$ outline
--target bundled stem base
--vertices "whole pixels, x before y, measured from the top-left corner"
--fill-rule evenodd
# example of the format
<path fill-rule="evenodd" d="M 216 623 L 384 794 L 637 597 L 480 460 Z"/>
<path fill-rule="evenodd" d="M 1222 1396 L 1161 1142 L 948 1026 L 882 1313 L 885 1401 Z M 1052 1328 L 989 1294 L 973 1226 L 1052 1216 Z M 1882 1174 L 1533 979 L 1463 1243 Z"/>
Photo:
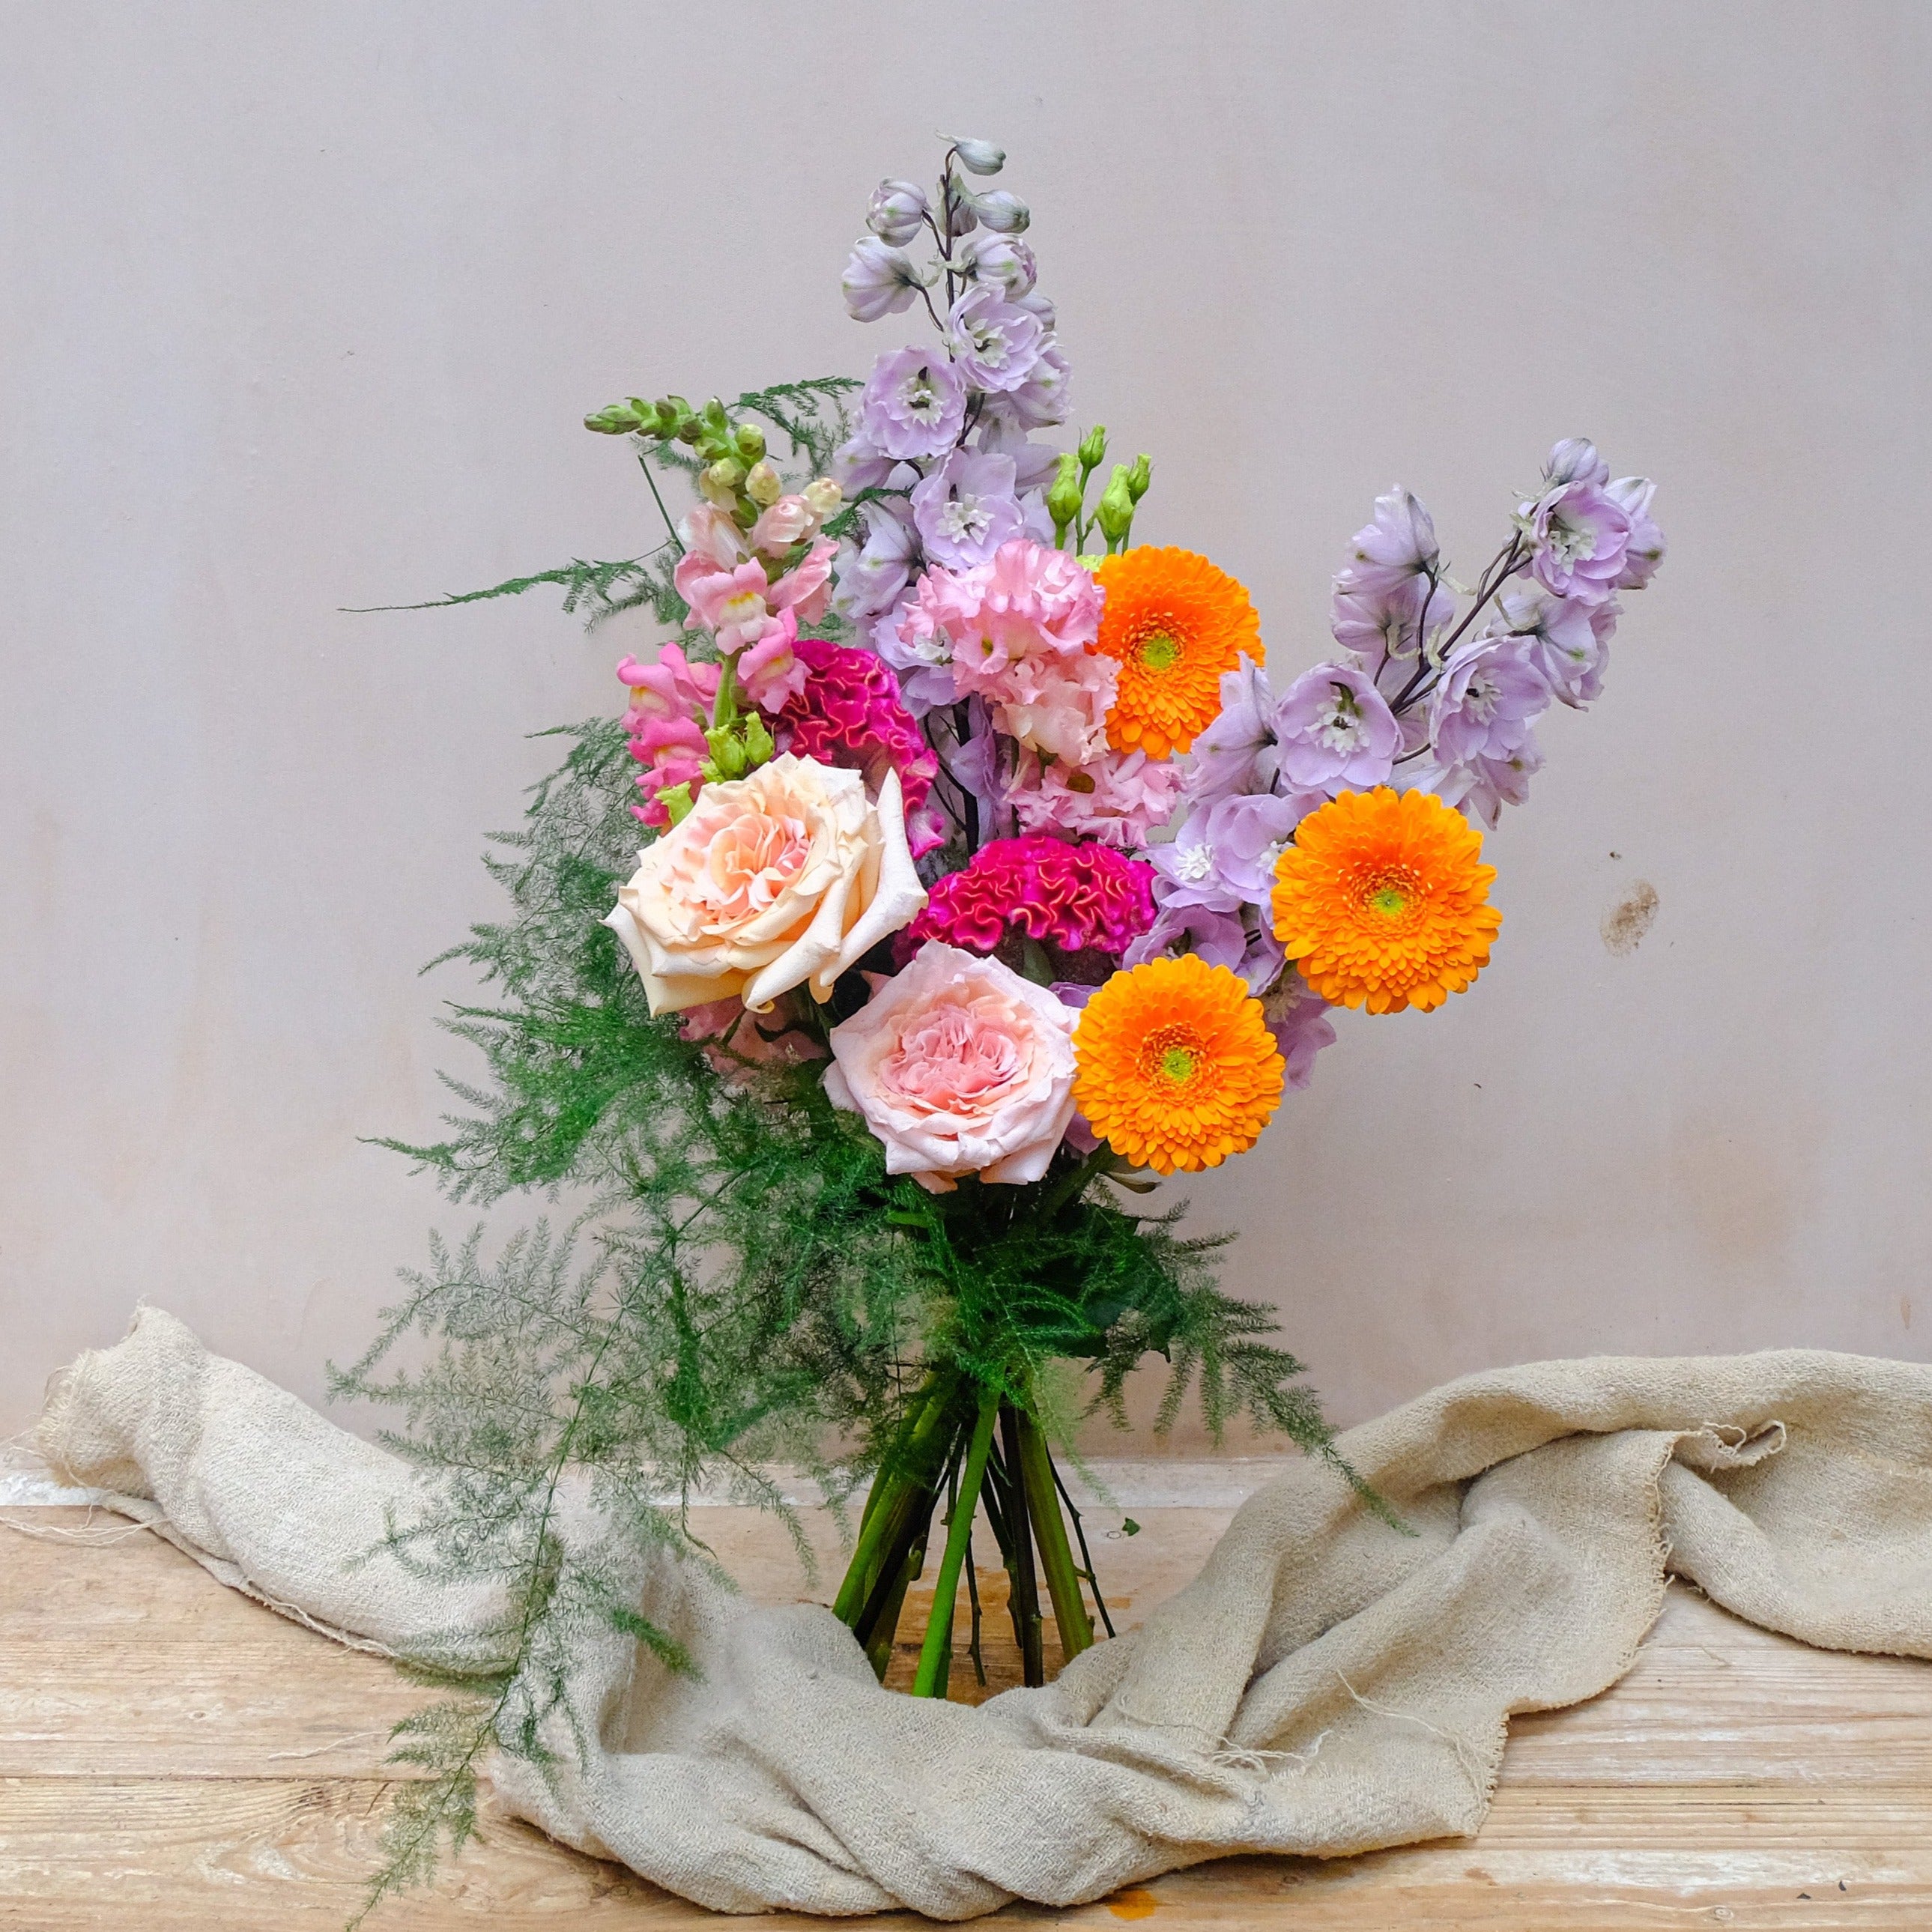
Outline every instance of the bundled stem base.
<path fill-rule="evenodd" d="M 970 1547 L 973 1524 L 982 1511 L 1010 1577 L 1009 1605 L 1026 1684 L 1045 1683 L 1041 1592 L 1043 1581 L 1066 1659 L 1090 1646 L 1095 1636 L 1082 1587 L 1086 1585 L 1103 1626 L 1112 1634 L 1076 1510 L 1054 1467 L 1043 1432 L 1026 1411 L 955 1372 L 939 1371 L 920 1390 L 868 1498 L 856 1544 L 834 1607 L 852 1628 L 882 1681 L 890 1662 L 907 1592 L 922 1574 L 936 1520 L 943 1533 L 940 1560 L 912 1689 L 914 1695 L 944 1697 L 949 1688 L 956 1599 L 963 1570 L 973 1617 L 968 1653 L 983 1685 L 980 1604 Z M 1077 1561 L 1069 1536 L 1070 1521 L 1080 1551 Z"/>

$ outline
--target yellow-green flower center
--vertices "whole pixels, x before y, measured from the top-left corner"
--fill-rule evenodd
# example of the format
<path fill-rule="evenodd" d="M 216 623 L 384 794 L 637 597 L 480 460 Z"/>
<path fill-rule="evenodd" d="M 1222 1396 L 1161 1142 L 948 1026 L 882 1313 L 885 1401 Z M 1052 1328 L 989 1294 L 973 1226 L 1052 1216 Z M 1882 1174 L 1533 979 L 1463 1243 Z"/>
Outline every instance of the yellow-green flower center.
<path fill-rule="evenodd" d="M 1186 1048 L 1178 1045 L 1168 1047 L 1162 1054 L 1159 1062 L 1160 1070 L 1163 1077 L 1178 1085 L 1184 1083 L 1192 1077 L 1196 1068 L 1196 1057 Z"/>
<path fill-rule="evenodd" d="M 1178 641 L 1166 632 L 1158 632 L 1140 641 L 1138 652 L 1141 662 L 1149 670 L 1157 674 L 1166 671 L 1176 662 L 1181 655 L 1181 646 Z"/>
<path fill-rule="evenodd" d="M 1407 896 L 1397 886 L 1387 884 L 1371 895 L 1370 904 L 1375 910 L 1387 916 L 1397 916 L 1407 908 Z"/>

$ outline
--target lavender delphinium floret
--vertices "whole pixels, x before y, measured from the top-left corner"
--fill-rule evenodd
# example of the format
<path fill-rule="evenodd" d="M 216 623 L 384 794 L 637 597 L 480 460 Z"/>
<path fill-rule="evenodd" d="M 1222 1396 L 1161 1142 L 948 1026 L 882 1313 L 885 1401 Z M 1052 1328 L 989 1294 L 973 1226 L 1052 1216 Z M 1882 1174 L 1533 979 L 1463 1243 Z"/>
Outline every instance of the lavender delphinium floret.
<path fill-rule="evenodd" d="M 1221 709 L 1216 718 L 1194 740 L 1183 797 L 1196 809 L 1234 794 L 1271 790 L 1279 768 L 1273 723 L 1277 704 L 1264 670 L 1244 655 L 1237 669 L 1223 674 L 1220 686 Z"/>
<path fill-rule="evenodd" d="M 1457 645 L 1449 654 L 1430 706 L 1429 728 L 1436 758 L 1444 766 L 1460 765 L 1478 758 L 1505 760 L 1533 740 L 1533 722 L 1549 706 L 1552 694 L 1548 681 L 1531 658 L 1532 640 L 1506 634 L 1487 634 Z"/>
<path fill-rule="evenodd" d="M 1303 801 L 1263 794 L 1231 795 L 1190 814 L 1171 843 L 1152 848 L 1144 854 L 1161 876 L 1154 887 L 1157 898 L 1163 905 L 1197 906 L 1232 912 L 1244 904 L 1264 904 L 1272 885 L 1274 863 L 1303 813 Z"/>
<path fill-rule="evenodd" d="M 1553 594 L 1594 603 L 1609 596 L 1623 572 L 1631 532 L 1630 518 L 1607 488 L 1607 468 L 1586 440 L 1571 439 L 1555 446 L 1546 469 L 1544 488 L 1538 496 L 1519 504 L 1516 524 L 1531 547 L 1530 567 L 1537 580 Z"/>
<path fill-rule="evenodd" d="M 1554 697 L 1571 708 L 1581 708 L 1599 694 L 1607 633 L 1592 616 L 1605 606 L 1552 593 L 1539 580 L 1534 579 L 1510 584 L 1498 596 L 1498 616 L 1491 630 L 1522 638 L 1526 643 L 1527 659 L 1543 677 Z M 1612 624 L 1614 611 L 1605 612 Z"/>
<path fill-rule="evenodd" d="M 894 608 L 910 588 L 920 560 L 920 544 L 909 506 L 897 499 L 884 499 L 867 504 L 865 512 L 866 538 L 862 548 L 845 554 L 839 569 L 835 605 L 848 620 L 859 625 Z"/>
<path fill-rule="evenodd" d="M 1012 457 L 956 450 L 910 491 L 913 518 L 926 555 L 931 561 L 950 569 L 966 570 L 987 562 L 1004 543 L 1022 533 L 1024 518 L 1016 496 L 1016 464 Z"/>
<path fill-rule="evenodd" d="M 1624 511 L 1630 526 L 1623 568 L 1612 586 L 1617 590 L 1645 588 L 1662 561 L 1667 545 L 1662 532 L 1649 512 L 1657 486 L 1649 478 L 1627 476 L 1606 484 L 1606 494 Z"/>
<path fill-rule="evenodd" d="M 1337 590 L 1374 592 L 1394 591 L 1419 574 L 1433 577 L 1440 573 L 1439 550 L 1430 514 L 1412 494 L 1398 485 L 1375 500 L 1372 520 L 1352 537 L 1351 561 L 1335 580 Z"/>
<path fill-rule="evenodd" d="M 1002 394 L 1019 388 L 1034 371 L 1048 338 L 1038 316 L 1007 299 L 1000 287 L 988 284 L 970 288 L 954 304 L 949 319 L 949 338 L 960 374 L 971 387 Z"/>
<path fill-rule="evenodd" d="M 1370 789 L 1387 781 L 1401 746 L 1402 731 L 1388 703 L 1367 674 L 1352 664 L 1318 664 L 1295 682 L 1282 698 L 1272 721 L 1282 776 L 1291 787 L 1304 790 Z"/>
<path fill-rule="evenodd" d="M 964 422 L 968 399 L 965 388 L 952 364 L 944 355 L 915 346 L 880 356 L 865 386 L 861 401 L 861 424 L 866 439 L 882 455 L 900 460 L 943 455 L 956 444 Z"/>
<path fill-rule="evenodd" d="M 1451 622 L 1456 609 L 1454 598 L 1425 574 L 1410 574 L 1393 585 L 1365 586 L 1352 584 L 1348 572 L 1337 575 L 1331 602 L 1330 630 L 1338 645 L 1360 654 L 1375 676 L 1391 661 L 1414 661 L 1420 650 Z"/>
<path fill-rule="evenodd" d="M 909 308 L 920 296 L 926 279 L 908 254 L 875 235 L 868 235 L 856 243 L 841 281 L 849 314 L 856 320 L 869 322 Z"/>

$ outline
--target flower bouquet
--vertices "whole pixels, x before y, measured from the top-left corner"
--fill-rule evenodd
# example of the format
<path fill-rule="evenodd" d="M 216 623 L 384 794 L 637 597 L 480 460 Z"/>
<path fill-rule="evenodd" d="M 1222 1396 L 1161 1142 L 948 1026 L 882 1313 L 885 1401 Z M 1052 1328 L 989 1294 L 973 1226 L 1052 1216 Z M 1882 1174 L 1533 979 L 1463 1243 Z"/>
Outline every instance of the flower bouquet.
<path fill-rule="evenodd" d="M 514 1609 L 482 1731 L 514 1750 L 555 1708 L 572 1628 L 626 1617 L 629 1553 L 658 1539 L 695 1546 L 675 1501 L 710 1481 L 784 1508 L 775 1463 L 800 1464 L 863 1505 L 834 1608 L 885 1676 L 910 1586 L 936 1558 L 930 1616 L 906 1640 L 914 1695 L 947 1694 L 962 1579 L 980 1664 L 976 1528 L 998 1549 L 1025 1682 L 1044 1681 L 1048 1608 L 1064 1658 L 1087 1647 L 1108 1613 L 1054 1451 L 1096 1408 L 1124 1423 L 1126 1378 L 1150 1354 L 1171 1364 L 1161 1426 L 1197 1385 L 1212 1430 L 1237 1415 L 1325 1454 L 1330 1434 L 1268 1314 L 1215 1286 L 1208 1250 L 1144 1198 L 1161 1180 L 1244 1153 L 1335 1036 L 1334 1011 L 1432 1010 L 1475 980 L 1498 933 L 1481 836 L 1542 764 L 1534 727 L 1553 700 L 1580 710 L 1598 693 L 1622 593 L 1645 584 L 1664 552 L 1647 480 L 1614 480 L 1588 442 L 1560 442 L 1472 586 L 1450 578 L 1423 505 L 1400 488 L 1379 499 L 1334 582 L 1334 656 L 1274 689 L 1249 594 L 1203 555 L 1134 539 L 1152 482 L 1148 458 L 1109 465 L 1104 430 L 1050 440 L 1070 416 L 1068 372 L 1016 196 L 986 185 L 1005 158 L 984 142 L 950 142 L 934 188 L 883 182 L 843 279 L 855 318 L 911 317 L 928 332 L 879 356 L 864 383 L 825 379 L 704 404 L 631 398 L 587 420 L 633 444 L 668 534 L 653 553 L 513 580 L 482 597 L 556 584 L 596 622 L 626 610 L 673 634 L 619 666 L 628 712 L 587 726 L 494 868 L 517 910 L 459 949 L 499 995 L 455 1019 L 491 1070 L 446 1142 L 415 1149 L 461 1198 L 533 1185 L 579 1190 L 591 1256 L 540 1228 L 485 1264 L 479 1240 L 436 1258 L 342 1388 L 403 1401 L 412 1426 L 392 1439 L 453 1478 L 423 1522 L 394 1532 L 418 1560 L 509 1578 Z M 378 1366 L 412 1329 L 440 1338 L 430 1365 L 382 1377 Z M 558 1530 L 564 1481 L 588 1480 L 598 1534 Z M 414 1748 L 448 1771 L 466 1732 L 428 1719 Z M 659 479 L 692 488 L 696 502 L 674 520 Z M 676 1668 L 672 1635 L 634 1632 Z"/>

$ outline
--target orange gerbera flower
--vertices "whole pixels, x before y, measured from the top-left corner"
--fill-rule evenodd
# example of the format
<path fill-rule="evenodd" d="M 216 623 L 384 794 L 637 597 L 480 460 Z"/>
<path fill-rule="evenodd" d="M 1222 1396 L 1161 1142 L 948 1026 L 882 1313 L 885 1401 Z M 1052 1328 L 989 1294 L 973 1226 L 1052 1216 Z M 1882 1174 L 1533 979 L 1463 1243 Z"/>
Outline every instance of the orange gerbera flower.
<path fill-rule="evenodd" d="M 1220 710 L 1220 680 L 1236 668 L 1244 651 L 1258 664 L 1262 658 L 1258 616 L 1245 589 L 1203 556 L 1178 548 L 1138 547 L 1105 559 L 1095 574 L 1106 596 L 1096 646 L 1120 664 L 1117 700 L 1107 720 L 1110 741 L 1117 751 L 1142 750 L 1156 760 L 1184 751 Z"/>
<path fill-rule="evenodd" d="M 1481 836 L 1460 814 L 1427 791 L 1397 793 L 1385 786 L 1366 793 L 1346 793 L 1303 818 L 1276 864 L 1272 902 L 1274 932 L 1307 982 L 1324 999 L 1377 1013 L 1441 1006 L 1450 992 L 1466 990 L 1487 961 L 1502 918 L 1486 897 L 1496 868 L 1479 862 Z"/>
<path fill-rule="evenodd" d="M 1075 1101 L 1096 1134 L 1130 1161 L 1164 1174 L 1210 1167 L 1252 1145 L 1280 1102 L 1285 1064 L 1264 1022 L 1262 1006 L 1234 973 L 1187 953 L 1116 973 L 1090 997 L 1076 1026 Z"/>

